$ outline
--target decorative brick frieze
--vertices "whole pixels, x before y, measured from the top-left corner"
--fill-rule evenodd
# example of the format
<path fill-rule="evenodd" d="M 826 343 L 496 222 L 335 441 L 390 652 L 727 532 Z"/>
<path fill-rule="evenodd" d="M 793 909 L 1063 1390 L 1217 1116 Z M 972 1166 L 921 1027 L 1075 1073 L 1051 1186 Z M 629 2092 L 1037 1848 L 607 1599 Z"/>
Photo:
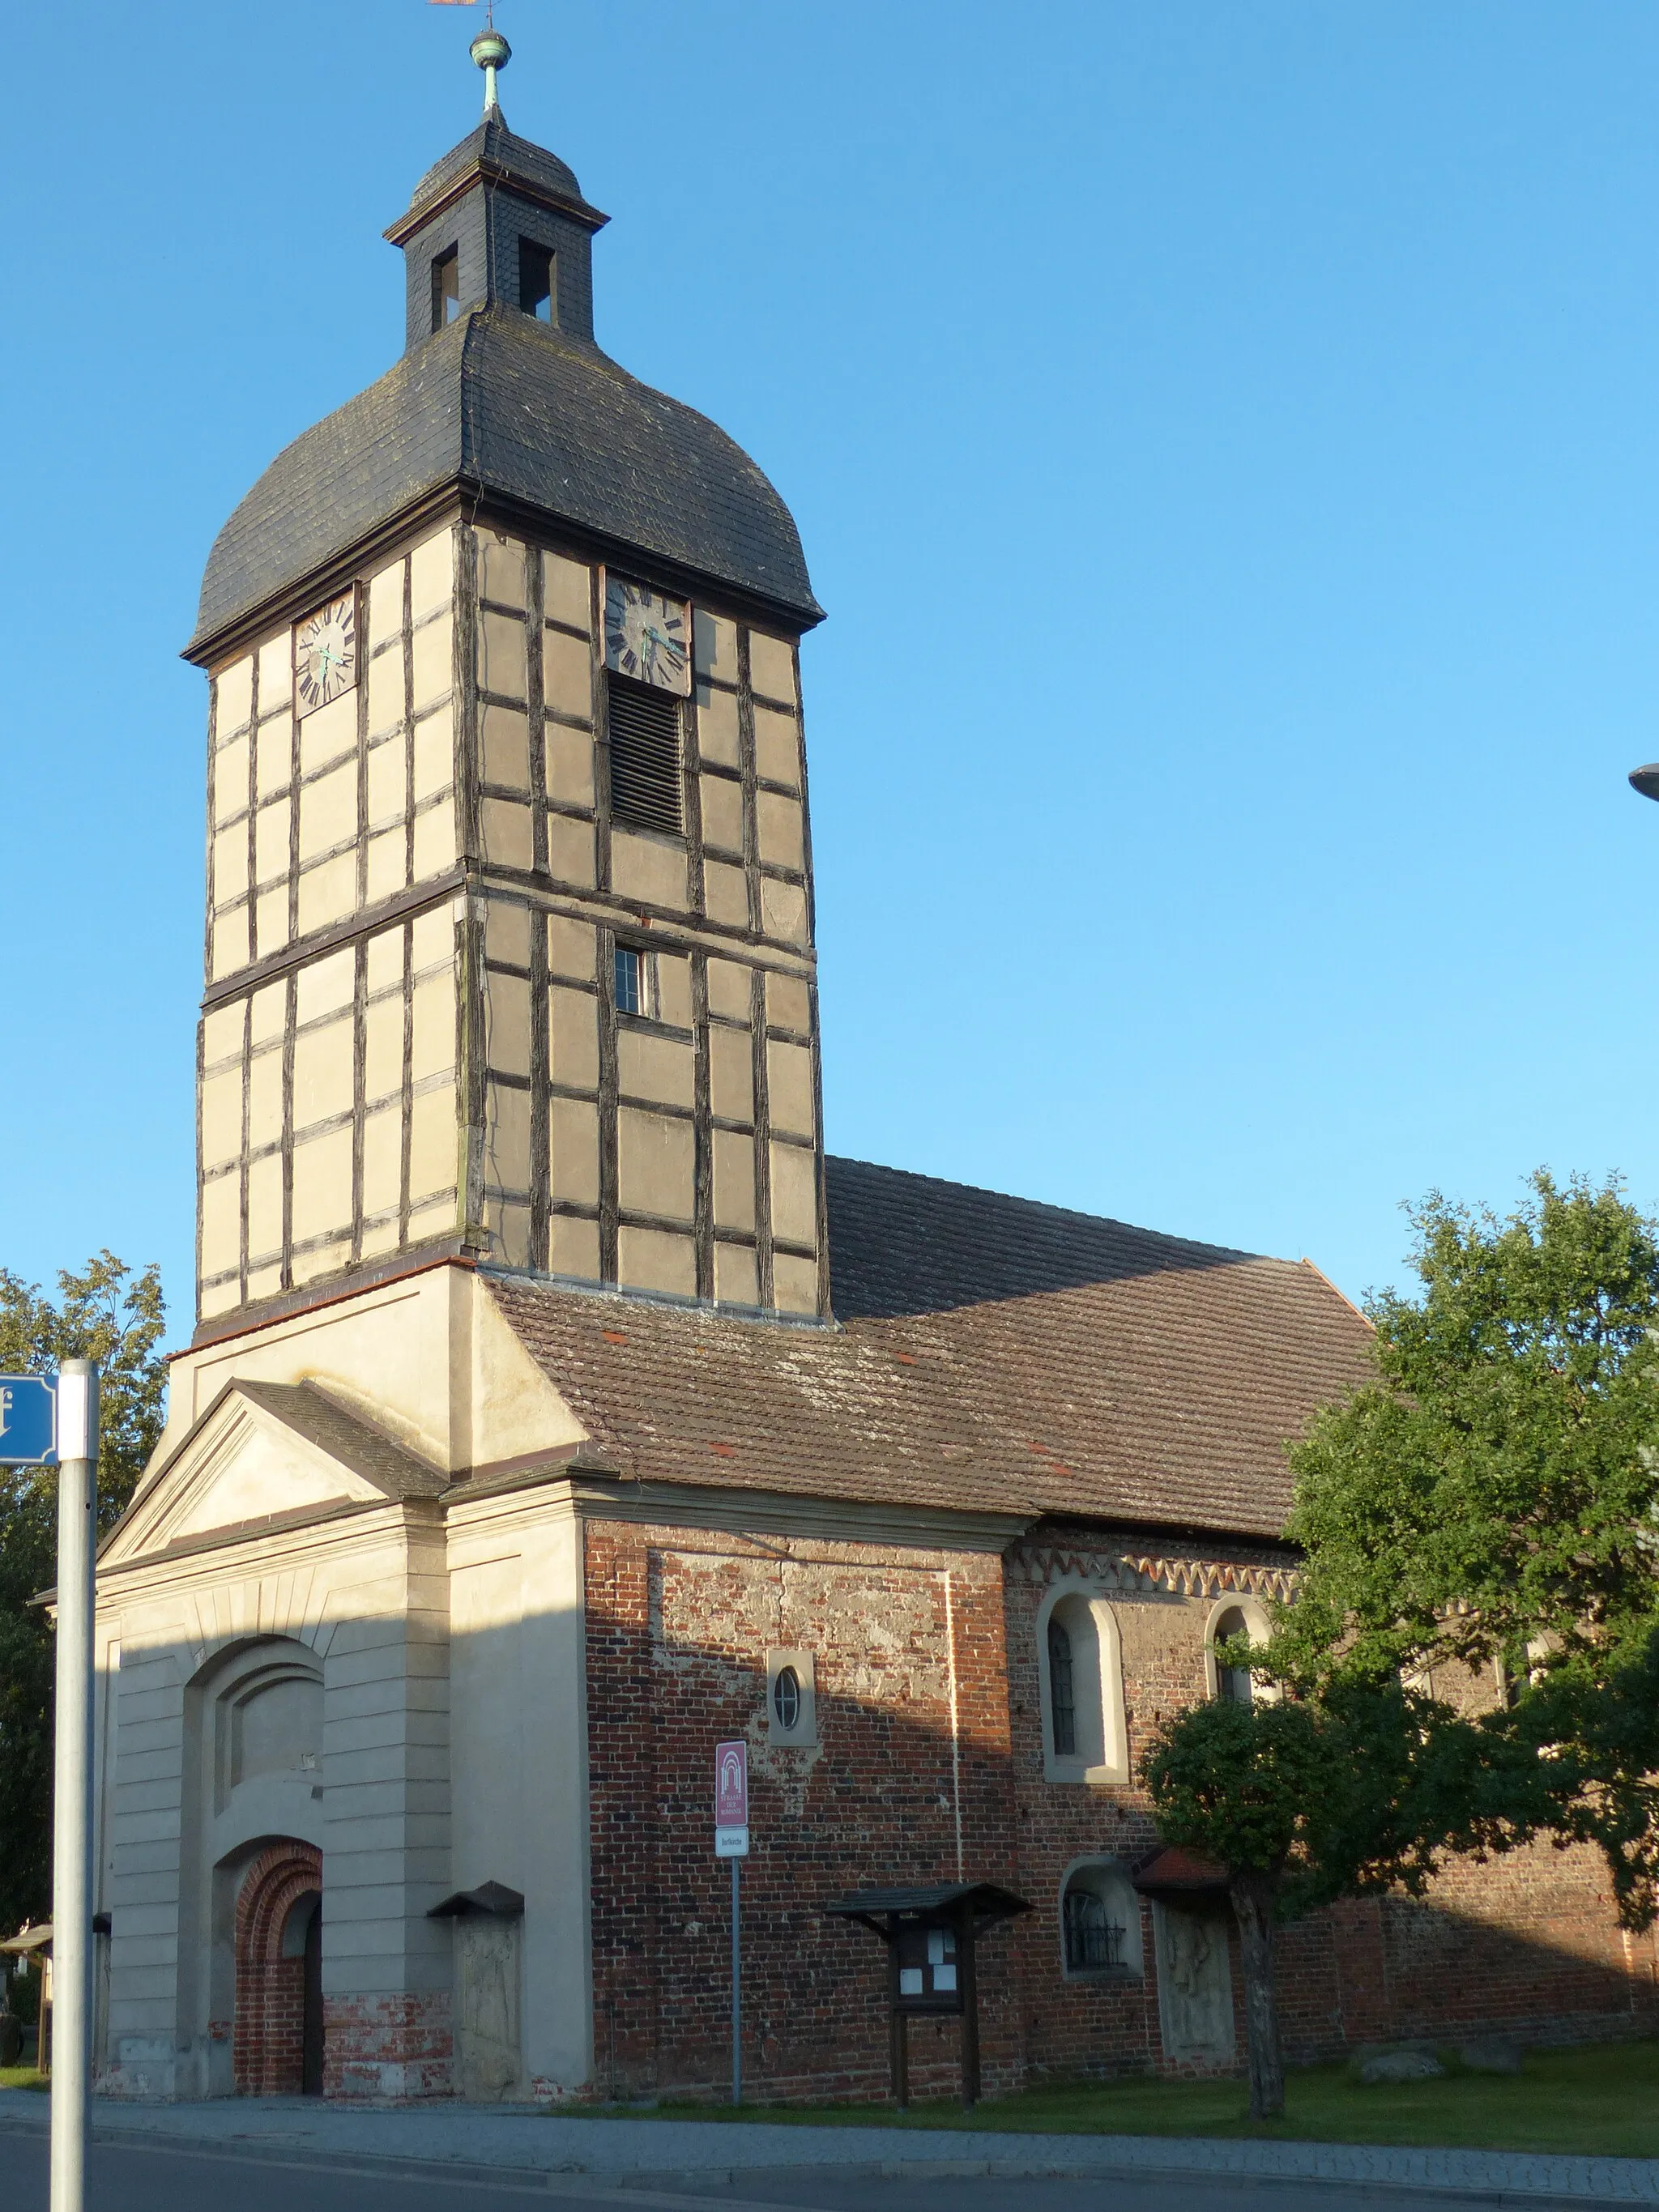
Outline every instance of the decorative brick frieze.
<path fill-rule="evenodd" d="M 1135 1594 L 1164 1594 L 1215 1599 L 1231 1593 L 1287 1602 L 1295 1594 L 1297 1576 L 1287 1564 L 1199 1557 L 1060 1544 L 1022 1545 L 1008 1561 L 1009 1580 L 1042 1586 L 1070 1576 L 1097 1583 L 1103 1590 Z"/>

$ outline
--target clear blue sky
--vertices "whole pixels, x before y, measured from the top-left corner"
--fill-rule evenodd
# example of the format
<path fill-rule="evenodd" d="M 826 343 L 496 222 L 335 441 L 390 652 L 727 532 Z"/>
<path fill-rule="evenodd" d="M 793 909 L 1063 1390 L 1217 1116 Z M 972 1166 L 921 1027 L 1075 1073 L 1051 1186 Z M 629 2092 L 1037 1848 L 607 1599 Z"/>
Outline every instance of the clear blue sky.
<path fill-rule="evenodd" d="M 1659 1204 L 1658 816 L 1623 780 L 1658 750 L 1659 15 L 1649 0 L 1176 0 L 784 7 L 503 0 L 509 123 L 562 154 L 613 222 L 596 248 L 599 339 L 633 372 L 710 413 L 751 451 L 794 507 L 828 621 L 805 651 L 821 924 L 828 1138 L 836 1150 L 1318 1263 L 1353 1294 L 1401 1274 L 1402 1201 L 1431 1187 L 1508 1206 L 1531 1167 L 1624 1172 L 1642 1203 Z M 472 125 L 479 88 L 464 49 L 483 12 L 403 0 L 249 1 L 193 15 L 94 0 L 14 39 L 1 94 L 8 228 L 3 719 L 4 1085 L 0 1094 L 0 1263 L 40 1279 L 100 1245 L 162 1263 L 178 1340 L 190 1325 L 192 1026 L 200 981 L 203 684 L 178 659 L 214 530 L 276 449 L 391 364 L 403 328 L 399 258 L 380 237 L 422 169 Z"/>

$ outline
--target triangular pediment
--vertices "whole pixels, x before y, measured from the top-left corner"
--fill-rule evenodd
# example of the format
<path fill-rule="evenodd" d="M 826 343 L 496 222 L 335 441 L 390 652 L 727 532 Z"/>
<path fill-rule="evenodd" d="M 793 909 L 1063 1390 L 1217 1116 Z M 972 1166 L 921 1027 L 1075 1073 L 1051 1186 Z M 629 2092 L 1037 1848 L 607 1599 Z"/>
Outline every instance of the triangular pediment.
<path fill-rule="evenodd" d="M 313 1386 L 234 1382 L 228 1384 L 137 1497 L 103 1551 L 103 1565 L 149 1555 L 183 1542 L 222 1537 L 226 1542 L 272 1523 L 345 1508 L 384 1505 L 390 1498 L 432 1492 L 442 1478 Z"/>

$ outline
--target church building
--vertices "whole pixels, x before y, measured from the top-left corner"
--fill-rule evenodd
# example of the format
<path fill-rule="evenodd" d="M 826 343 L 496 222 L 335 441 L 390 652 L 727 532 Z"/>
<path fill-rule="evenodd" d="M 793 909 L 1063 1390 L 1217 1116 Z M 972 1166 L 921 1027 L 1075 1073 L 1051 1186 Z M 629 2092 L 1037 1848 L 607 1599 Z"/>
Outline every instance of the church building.
<path fill-rule="evenodd" d="M 605 221 L 562 160 L 508 131 L 495 91 L 506 41 L 486 33 L 484 119 L 423 177 L 387 235 L 406 267 L 404 349 L 387 374 L 278 455 L 215 542 L 188 653 L 208 679 L 205 981 L 199 1032 L 197 1328 L 173 1364 L 167 1431 L 98 1569 L 99 2081 L 116 2095 L 600 2100 L 720 2090 L 728 2077 L 729 1868 L 714 1856 L 714 1746 L 747 1743 L 751 1850 L 742 1868 L 746 2086 L 757 2099 L 885 2094 L 890 1987 L 881 1944 L 827 1906 L 853 1891 L 988 1881 L 1028 1907 L 984 1937 L 976 1968 L 987 2088 L 1055 2071 L 1228 2070 L 1243 2051 L 1235 1933 L 1208 1871 L 1161 1853 L 1134 1773 L 1152 1729 L 1188 1700 L 1253 1692 L 1213 1656 L 1291 1586 L 1285 1440 L 1366 1374 L 1366 1324 L 1318 1272 L 825 1154 L 800 638 L 822 619 L 791 514 L 753 460 L 710 421 L 630 377 L 595 340 L 593 246 Z M 1401 2034 L 1620 2034 L 1657 2025 L 1651 1945 L 1622 1939 L 1589 1863 L 1551 1852 L 1457 1873 L 1431 1899 L 1343 1909 L 1286 1933 L 1281 1997 L 1293 2057 Z M 910 2025 L 917 2090 L 955 2087 L 959 2032 L 948 1932 L 902 1971 L 942 2002 Z"/>

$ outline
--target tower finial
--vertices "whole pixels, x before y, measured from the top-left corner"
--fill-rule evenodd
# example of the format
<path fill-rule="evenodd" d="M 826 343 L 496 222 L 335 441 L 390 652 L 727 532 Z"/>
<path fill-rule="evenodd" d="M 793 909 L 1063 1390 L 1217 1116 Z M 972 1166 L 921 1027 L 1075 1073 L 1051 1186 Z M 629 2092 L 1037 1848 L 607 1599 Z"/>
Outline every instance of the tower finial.
<path fill-rule="evenodd" d="M 471 60 L 485 72 L 484 113 L 487 118 L 492 112 L 499 115 L 501 112 L 497 85 L 497 72 L 511 60 L 511 48 L 506 39 L 492 24 L 472 40 L 469 50 Z"/>

